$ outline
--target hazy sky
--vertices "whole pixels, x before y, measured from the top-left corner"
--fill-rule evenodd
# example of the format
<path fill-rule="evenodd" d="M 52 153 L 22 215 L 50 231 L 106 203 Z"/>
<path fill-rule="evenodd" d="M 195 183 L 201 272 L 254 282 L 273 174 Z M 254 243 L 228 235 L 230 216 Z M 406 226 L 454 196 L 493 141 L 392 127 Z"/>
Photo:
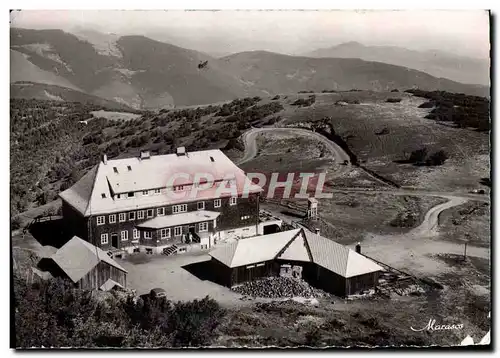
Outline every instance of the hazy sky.
<path fill-rule="evenodd" d="M 438 49 L 476 57 L 487 57 L 489 50 L 489 16 L 487 12 L 478 10 L 404 11 L 232 11 L 136 11 L 127 10 L 117 11 L 106 10 L 90 11 L 54 11 L 24 10 L 11 15 L 11 26 L 37 29 L 58 28 L 66 30 L 82 27 L 120 34 L 144 34 L 159 40 L 169 41 L 174 44 L 207 52 L 234 52 L 259 49 L 294 54 L 349 41 L 357 41 L 369 45 L 396 45 L 414 49 Z"/>

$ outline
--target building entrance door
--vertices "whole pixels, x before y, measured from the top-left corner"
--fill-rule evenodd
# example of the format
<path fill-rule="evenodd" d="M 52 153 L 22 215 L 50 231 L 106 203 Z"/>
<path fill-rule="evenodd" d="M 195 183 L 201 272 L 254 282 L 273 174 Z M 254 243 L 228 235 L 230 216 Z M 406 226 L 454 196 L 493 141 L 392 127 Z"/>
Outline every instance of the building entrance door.
<path fill-rule="evenodd" d="M 111 235 L 111 245 L 116 248 L 118 248 L 118 234 L 114 233 L 112 234 Z"/>
<path fill-rule="evenodd" d="M 189 226 L 188 231 L 188 237 L 189 243 L 193 243 L 193 239 L 195 238 L 195 226 Z"/>

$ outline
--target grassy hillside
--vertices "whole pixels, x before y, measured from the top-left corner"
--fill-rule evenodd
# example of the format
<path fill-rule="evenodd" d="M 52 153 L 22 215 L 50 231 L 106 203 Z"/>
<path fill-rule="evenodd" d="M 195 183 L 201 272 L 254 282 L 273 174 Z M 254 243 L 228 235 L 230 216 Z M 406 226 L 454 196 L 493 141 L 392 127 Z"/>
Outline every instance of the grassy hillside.
<path fill-rule="evenodd" d="M 330 124 L 336 135 L 344 142 L 360 164 L 400 185 L 422 187 L 439 190 L 470 190 L 478 187 L 482 178 L 489 177 L 489 167 L 490 148 L 488 131 L 481 132 L 469 127 L 465 128 L 458 127 L 448 121 L 441 121 L 427 118 L 433 108 L 422 108 L 422 104 L 427 103 L 426 99 L 405 93 L 360 91 L 355 92 L 316 94 L 315 103 L 310 107 L 300 107 L 292 110 L 287 107 L 281 115 L 284 119 L 282 125 L 311 125 L 325 121 Z M 409 161 L 411 153 L 424 148 L 428 156 L 443 149 L 448 158 L 443 165 L 433 166 L 422 165 Z M 355 178 L 342 177 L 333 179 L 332 186 L 351 185 Z M 292 102 L 298 97 L 308 98 L 309 94 L 300 94 L 286 100 Z M 386 100 L 395 97 L 402 98 L 400 103 L 391 103 Z M 460 112 L 460 106 L 454 109 Z M 464 96 L 471 99 L 476 97 Z"/>
<path fill-rule="evenodd" d="M 98 106 L 103 106 L 112 109 L 128 111 L 134 111 L 132 108 L 124 104 L 119 103 L 99 97 L 91 95 L 65 87 L 40 83 L 26 82 L 18 82 L 10 84 L 10 99 L 26 99 L 51 100 L 66 102 L 74 102 L 89 103 Z"/>
<path fill-rule="evenodd" d="M 227 64 L 228 68 L 243 81 L 250 84 L 255 88 L 264 89 L 273 93 L 295 93 L 302 90 L 312 90 L 318 92 L 326 89 L 339 90 L 359 89 L 364 90 L 386 90 L 416 87 L 423 90 L 439 90 L 477 95 L 488 96 L 488 88 L 480 86 L 467 85 L 441 78 L 437 78 L 425 73 L 403 67 L 376 62 L 369 62 L 358 59 L 296 57 L 261 51 L 239 53 L 225 57 L 219 60 Z"/>
<path fill-rule="evenodd" d="M 29 55 L 14 50 L 10 50 L 10 83 L 14 83 L 20 81 L 28 81 L 44 83 L 44 84 L 61 86 L 72 89 L 78 90 L 78 87 L 73 84 L 68 80 L 63 77 L 53 73 L 48 70 L 43 70 L 28 60 Z"/>

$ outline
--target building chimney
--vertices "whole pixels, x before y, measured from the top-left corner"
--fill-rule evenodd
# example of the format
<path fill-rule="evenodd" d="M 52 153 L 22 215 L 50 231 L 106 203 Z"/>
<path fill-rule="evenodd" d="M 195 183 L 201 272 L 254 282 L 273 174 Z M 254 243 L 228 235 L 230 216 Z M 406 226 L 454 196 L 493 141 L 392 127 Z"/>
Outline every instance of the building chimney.
<path fill-rule="evenodd" d="M 108 164 L 107 163 L 107 156 L 108 155 L 104 154 L 102 160 L 104 165 Z"/>
<path fill-rule="evenodd" d="M 186 151 L 185 147 L 178 147 L 176 152 L 177 156 L 184 156 L 186 155 Z"/>
<path fill-rule="evenodd" d="M 355 247 L 355 251 L 359 254 L 361 254 L 361 246 L 359 241 Z"/>
<path fill-rule="evenodd" d="M 149 159 L 150 157 L 150 152 L 148 151 L 141 151 L 140 155 L 140 159 L 142 160 L 145 159 Z"/>
<path fill-rule="evenodd" d="M 315 228 L 315 232 L 317 236 L 318 235 L 319 237 L 320 233 L 320 228 Z"/>

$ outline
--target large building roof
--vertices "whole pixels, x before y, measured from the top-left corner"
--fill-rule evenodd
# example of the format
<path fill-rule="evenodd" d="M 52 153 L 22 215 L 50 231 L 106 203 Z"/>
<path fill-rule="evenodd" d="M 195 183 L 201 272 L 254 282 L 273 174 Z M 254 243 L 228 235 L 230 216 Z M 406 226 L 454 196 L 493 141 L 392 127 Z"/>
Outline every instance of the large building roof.
<path fill-rule="evenodd" d="M 203 210 L 198 210 L 200 211 L 195 211 L 177 214 L 163 216 L 159 216 L 147 221 L 136 226 L 138 227 L 156 229 L 166 228 L 175 226 L 179 226 L 193 223 L 198 223 L 206 221 L 214 220 L 221 214 L 218 212 Z"/>
<path fill-rule="evenodd" d="M 143 158 L 137 157 L 102 161 L 92 169 L 74 185 L 60 194 L 61 198 L 85 216 L 119 212 L 192 201 L 207 200 L 225 196 L 233 196 L 226 181 L 232 179 L 236 186 L 238 195 L 242 194 L 244 188 L 249 188 L 248 193 L 254 193 L 262 191 L 260 187 L 250 182 L 243 171 L 239 168 L 221 151 L 217 149 L 187 153 L 183 155 L 172 154 L 153 156 Z M 192 184 L 194 178 L 204 177 L 204 174 L 210 174 L 214 179 L 215 184 L 211 188 L 197 191 L 183 192 L 183 198 L 177 193 L 173 195 L 172 188 L 166 188 L 175 179 L 175 186 Z M 127 197 L 129 192 L 135 192 L 134 197 Z M 154 189 L 161 189 L 159 194 L 154 194 Z M 190 179 L 179 177 L 181 173 L 185 175 Z M 229 188 L 225 190 L 216 190 L 220 187 Z M 149 191 L 147 195 L 143 195 L 142 191 Z M 121 199 L 117 198 L 115 194 L 121 194 Z"/>
<path fill-rule="evenodd" d="M 346 278 L 383 270 L 383 268 L 364 256 L 359 254 L 345 246 L 322 236 L 315 234 L 304 228 L 267 235 L 258 236 L 239 240 L 229 245 L 217 248 L 209 253 L 215 259 L 232 268 L 278 259 L 307 262 L 312 262 L 326 269 Z"/>
<path fill-rule="evenodd" d="M 128 272 L 104 252 L 104 251 L 88 242 L 76 236 L 75 236 L 59 249 L 51 258 L 66 274 L 75 284 L 77 282 L 83 277 L 100 262 L 103 261 L 112 266 L 124 272 Z"/>

